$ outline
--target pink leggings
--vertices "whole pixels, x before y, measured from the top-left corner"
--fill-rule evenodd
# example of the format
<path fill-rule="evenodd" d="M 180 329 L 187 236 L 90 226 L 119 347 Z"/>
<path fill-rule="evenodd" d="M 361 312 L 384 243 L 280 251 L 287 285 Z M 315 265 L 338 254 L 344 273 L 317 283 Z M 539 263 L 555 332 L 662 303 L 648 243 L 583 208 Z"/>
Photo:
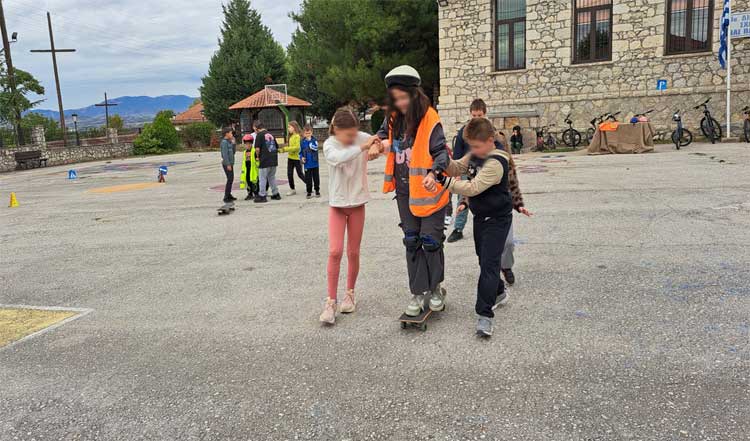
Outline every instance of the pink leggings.
<path fill-rule="evenodd" d="M 328 278 L 328 296 L 332 299 L 337 299 L 337 293 L 341 262 L 344 250 L 344 237 L 347 232 L 347 245 L 346 249 L 348 262 L 347 277 L 347 289 L 354 289 L 358 275 L 359 269 L 360 247 L 363 234 L 365 219 L 365 205 L 349 208 L 329 207 L 329 252 L 327 272 Z"/>

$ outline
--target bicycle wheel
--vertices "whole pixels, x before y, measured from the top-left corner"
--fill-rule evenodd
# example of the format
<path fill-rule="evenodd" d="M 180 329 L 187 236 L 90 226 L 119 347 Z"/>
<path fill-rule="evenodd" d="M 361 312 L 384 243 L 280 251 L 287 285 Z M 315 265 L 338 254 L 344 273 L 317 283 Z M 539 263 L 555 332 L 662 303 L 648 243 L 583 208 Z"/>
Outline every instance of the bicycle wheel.
<path fill-rule="evenodd" d="M 706 118 L 704 117 L 701 121 L 701 130 L 705 137 L 713 144 L 717 141 L 721 139 L 722 135 L 722 131 L 721 127 L 716 119 L 712 118 Z"/>
<path fill-rule="evenodd" d="M 677 136 L 677 130 L 673 131 L 672 136 L 672 141 L 675 145 L 678 150 L 681 147 L 687 146 L 692 143 L 693 139 L 692 133 L 687 129 L 682 128 L 682 134 L 678 143 Z"/>
<path fill-rule="evenodd" d="M 580 144 L 581 140 L 581 133 L 574 129 L 568 129 L 563 132 L 562 139 L 563 142 L 566 146 L 575 148 Z"/>
<path fill-rule="evenodd" d="M 750 119 L 746 119 L 744 122 L 744 134 L 745 142 L 750 142 Z"/>
<path fill-rule="evenodd" d="M 588 128 L 586 132 L 586 135 L 587 143 L 590 144 L 593 138 L 595 131 L 593 128 Z"/>

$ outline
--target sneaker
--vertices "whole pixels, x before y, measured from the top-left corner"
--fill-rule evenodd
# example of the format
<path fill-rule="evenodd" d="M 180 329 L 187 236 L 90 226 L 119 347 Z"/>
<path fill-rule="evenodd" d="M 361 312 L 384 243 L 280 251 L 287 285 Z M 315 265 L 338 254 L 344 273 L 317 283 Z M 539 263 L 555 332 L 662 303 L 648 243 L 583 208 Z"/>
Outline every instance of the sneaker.
<path fill-rule="evenodd" d="M 319 318 L 320 322 L 332 325 L 335 323 L 336 307 L 336 300 L 328 298 L 325 303 L 323 311 Z"/>
<path fill-rule="evenodd" d="M 515 277 L 513 272 L 512 269 L 503 269 L 502 272 L 506 282 L 510 285 L 512 286 L 515 282 Z"/>
<path fill-rule="evenodd" d="M 413 295 L 412 299 L 409 304 L 406 308 L 404 312 L 406 316 L 414 317 L 418 316 L 423 312 L 424 306 L 424 295 Z"/>
<path fill-rule="evenodd" d="M 280 194 L 276 194 L 270 197 L 272 198 L 269 199 L 276 200 L 281 200 L 281 198 Z"/>
<path fill-rule="evenodd" d="M 492 309 L 494 310 L 503 305 L 507 303 L 508 299 L 508 295 L 507 291 L 503 291 L 503 292 L 498 294 L 494 305 Z"/>
<path fill-rule="evenodd" d="M 254 203 L 266 203 L 268 202 L 267 197 L 263 196 L 258 196 L 254 199 Z"/>
<path fill-rule="evenodd" d="M 291 190 L 287 193 L 286 192 L 286 196 L 293 196 L 297 194 L 295 190 L 293 189 Z"/>
<path fill-rule="evenodd" d="M 448 243 L 454 243 L 464 238 L 463 234 L 461 230 L 454 230 L 449 236 L 447 240 Z"/>
<path fill-rule="evenodd" d="M 351 313 L 355 312 L 356 307 L 356 303 L 354 299 L 354 291 L 351 289 L 347 290 L 347 291 L 343 301 L 342 302 L 340 308 L 340 313 Z"/>
<path fill-rule="evenodd" d="M 231 201 L 235 201 L 238 199 L 232 195 L 230 195 L 229 198 Z"/>
<path fill-rule="evenodd" d="M 438 289 L 431 295 L 429 303 L 429 308 L 433 311 L 439 312 L 445 310 L 445 298 L 447 291 L 443 288 L 438 287 Z"/>
<path fill-rule="evenodd" d="M 444 222 L 445 226 L 450 226 L 453 220 L 453 217 L 451 216 L 445 216 Z"/>
<path fill-rule="evenodd" d="M 255 200 L 254 199 L 254 195 L 252 193 L 248 193 L 248 194 L 245 199 L 247 201 Z"/>
<path fill-rule="evenodd" d="M 321 197 L 321 193 L 320 192 L 316 192 L 315 196 L 316 198 L 320 198 Z"/>
<path fill-rule="evenodd" d="M 312 199 L 313 196 L 311 196 L 313 195 L 308 193 L 306 196 L 306 199 Z"/>
<path fill-rule="evenodd" d="M 476 332 L 478 336 L 483 337 L 491 337 L 493 333 L 493 322 L 491 318 L 480 316 L 478 320 L 477 325 Z"/>

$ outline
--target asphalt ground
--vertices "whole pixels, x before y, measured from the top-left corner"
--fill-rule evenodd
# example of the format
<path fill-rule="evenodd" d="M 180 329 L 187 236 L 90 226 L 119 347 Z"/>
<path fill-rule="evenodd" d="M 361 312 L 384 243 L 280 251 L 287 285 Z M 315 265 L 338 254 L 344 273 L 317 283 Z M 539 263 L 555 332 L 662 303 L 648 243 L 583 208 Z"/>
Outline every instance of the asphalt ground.
<path fill-rule="evenodd" d="M 383 159 L 370 164 L 372 202 L 368 204 L 356 314 L 341 317 L 332 329 L 316 322 L 325 296 L 327 241 L 327 169 L 322 170 L 324 198 L 306 200 L 302 194 L 260 206 L 239 200 L 235 214 L 220 217 L 222 173 L 218 153 L 193 153 L 56 167 L 0 175 L 0 304 L 82 308 L 93 310 L 84 317 L 0 350 L 0 440 L 341 440 L 380 439 L 407 440 L 742 440 L 750 431 L 750 144 L 693 145 L 678 152 L 665 145 L 652 154 L 590 157 L 576 154 L 518 156 L 521 186 L 534 219 L 516 218 L 516 282 L 507 305 L 498 311 L 492 340 L 475 337 L 474 299 L 478 269 L 469 227 L 466 240 L 446 246 L 448 310 L 429 322 L 428 331 L 401 330 L 397 319 L 408 300 L 406 272 L 395 201 L 379 193 Z M 160 164 L 170 165 L 166 185 L 151 186 Z M 21 207 L 4 208 L 10 192 L 16 192 Z M 67 180 L 69 168 L 77 168 L 79 180 Z"/>

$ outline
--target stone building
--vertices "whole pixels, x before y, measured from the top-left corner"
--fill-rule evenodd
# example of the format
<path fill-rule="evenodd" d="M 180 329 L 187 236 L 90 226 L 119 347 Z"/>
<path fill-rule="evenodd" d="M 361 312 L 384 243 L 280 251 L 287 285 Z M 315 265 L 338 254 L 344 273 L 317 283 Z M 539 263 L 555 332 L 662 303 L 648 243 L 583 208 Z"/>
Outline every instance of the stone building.
<path fill-rule="evenodd" d="M 441 88 L 438 108 L 449 134 L 468 118 L 468 108 L 473 98 L 482 97 L 488 104 L 490 116 L 498 126 L 508 129 L 517 124 L 523 126 L 526 144 L 533 142 L 533 128 L 550 123 L 562 127 L 566 115 L 570 112 L 576 128 L 584 132 L 593 117 L 602 113 L 621 111 L 620 121 L 653 108 L 652 122 L 661 135 L 672 129 L 672 111 L 683 109 L 686 126 L 692 129 L 698 127 L 701 115 L 694 107 L 708 97 L 712 98 L 711 109 L 719 123 L 725 124 L 725 74 L 717 59 L 722 0 L 440 0 L 439 20 Z M 750 38 L 732 40 L 732 96 L 733 124 L 741 124 L 741 107 L 750 104 Z M 750 0 L 733 0 L 733 11 L 750 11 Z M 666 90 L 657 90 L 658 80 L 666 80 Z"/>

